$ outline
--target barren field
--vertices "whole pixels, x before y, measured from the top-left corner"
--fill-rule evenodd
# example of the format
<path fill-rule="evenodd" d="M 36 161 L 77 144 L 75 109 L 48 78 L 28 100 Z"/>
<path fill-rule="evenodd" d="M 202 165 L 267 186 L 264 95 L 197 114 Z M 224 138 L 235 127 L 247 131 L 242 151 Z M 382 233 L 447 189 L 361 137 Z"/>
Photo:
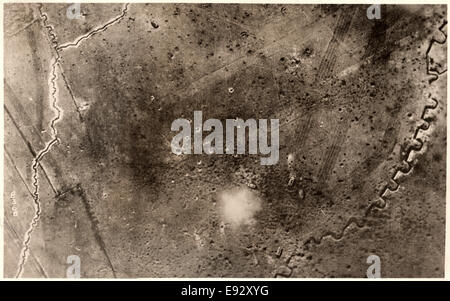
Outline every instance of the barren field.
<path fill-rule="evenodd" d="M 381 18 L 368 19 L 366 5 L 140 4 L 82 4 L 77 18 L 68 18 L 68 4 L 11 4 L 4 4 L 4 188 L 4 277 L 67 277 L 68 256 L 79 256 L 81 278 L 187 277 L 366 277 L 369 255 L 380 257 L 382 277 L 444 277 L 444 269 L 447 109 L 447 6 L 429 5 L 381 5 Z M 194 111 L 203 111 L 203 119 L 279 119 L 279 161 L 272 165 L 260 165 L 261 154 L 173 154 L 171 123 L 178 118 L 194 119 Z"/>

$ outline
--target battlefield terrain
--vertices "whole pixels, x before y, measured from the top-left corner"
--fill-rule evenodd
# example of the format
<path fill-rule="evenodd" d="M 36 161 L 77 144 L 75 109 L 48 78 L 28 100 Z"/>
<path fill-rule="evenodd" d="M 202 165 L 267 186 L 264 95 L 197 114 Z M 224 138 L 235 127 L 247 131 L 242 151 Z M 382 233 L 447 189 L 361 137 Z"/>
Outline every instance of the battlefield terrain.
<path fill-rule="evenodd" d="M 382 5 L 380 18 L 368 19 L 366 5 L 139 4 L 81 4 L 79 16 L 70 19 L 66 13 L 70 4 L 4 4 L 4 248 L 4 277 L 43 278 L 66 278 L 69 255 L 79 256 L 81 278 L 186 277 L 366 277 L 369 255 L 380 257 L 382 277 L 444 277 L 447 92 L 447 6 L 429 5 Z M 171 152 L 172 122 L 178 118 L 193 119 L 194 110 L 203 111 L 203 118 L 279 119 L 279 162 L 274 165 L 260 165 L 260 155 L 177 155 Z"/>

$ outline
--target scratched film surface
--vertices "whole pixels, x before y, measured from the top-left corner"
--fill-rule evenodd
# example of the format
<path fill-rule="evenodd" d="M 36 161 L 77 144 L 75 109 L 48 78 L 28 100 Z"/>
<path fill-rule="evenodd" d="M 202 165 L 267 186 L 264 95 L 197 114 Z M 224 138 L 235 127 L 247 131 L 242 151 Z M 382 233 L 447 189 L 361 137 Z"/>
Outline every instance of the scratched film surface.
<path fill-rule="evenodd" d="M 380 257 L 382 277 L 444 277 L 447 56 L 447 6 L 381 6 L 380 18 L 368 19 L 367 6 L 325 5 L 81 4 L 80 15 L 68 17 L 68 4 L 9 4 L 4 5 L 5 142 L 4 173 L 4 269 L 5 277 L 66 277 L 71 264 L 78 261 L 81 277 L 366 277 L 368 255 Z M 178 118 L 193 118 L 193 110 L 201 110 L 206 118 L 279 119 L 280 158 L 278 164 L 262 166 L 257 155 L 176 155 L 171 152 L 171 122 Z"/>

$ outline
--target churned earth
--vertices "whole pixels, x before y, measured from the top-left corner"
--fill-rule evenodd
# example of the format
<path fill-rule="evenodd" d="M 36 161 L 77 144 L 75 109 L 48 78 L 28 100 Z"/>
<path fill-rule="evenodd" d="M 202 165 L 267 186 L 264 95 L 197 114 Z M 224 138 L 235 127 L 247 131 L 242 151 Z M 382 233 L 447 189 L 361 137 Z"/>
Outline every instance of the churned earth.
<path fill-rule="evenodd" d="M 4 4 L 4 107 L 5 115 L 4 176 L 4 272 L 6 277 L 66 277 L 70 255 L 80 256 L 81 277 L 366 277 L 369 255 L 380 257 L 382 277 L 444 277 L 447 92 L 447 16 L 446 5 L 381 6 L 381 19 L 368 19 L 365 5 L 143 4 L 82 4 L 79 18 L 67 18 L 68 4 L 55 4 Z M 203 111 L 203 119 L 279 119 L 280 159 L 276 165 L 260 165 L 260 155 L 176 155 L 171 152 L 172 122 L 178 118 L 193 119 L 194 110 Z"/>

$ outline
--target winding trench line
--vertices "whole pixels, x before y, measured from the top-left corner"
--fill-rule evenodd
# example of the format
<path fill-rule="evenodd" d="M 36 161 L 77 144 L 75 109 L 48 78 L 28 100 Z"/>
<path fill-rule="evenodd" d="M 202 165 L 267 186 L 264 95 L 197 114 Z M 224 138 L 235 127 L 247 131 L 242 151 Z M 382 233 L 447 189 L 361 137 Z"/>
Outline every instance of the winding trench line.
<path fill-rule="evenodd" d="M 37 153 L 32 163 L 32 177 L 33 181 L 32 186 L 34 187 L 32 195 L 35 209 L 35 213 L 30 223 L 29 227 L 24 236 L 23 247 L 20 253 L 18 266 L 16 276 L 17 279 L 22 275 L 30 250 L 31 235 L 36 228 L 42 212 L 39 191 L 38 167 L 40 166 L 40 162 L 47 153 L 51 151 L 52 147 L 56 144 L 60 142 L 56 125 L 61 120 L 63 111 L 57 104 L 58 103 L 57 68 L 58 66 L 62 71 L 60 63 L 60 51 L 72 47 L 77 47 L 83 41 L 100 32 L 105 31 L 108 27 L 121 21 L 128 11 L 129 3 L 124 5 L 120 15 L 110 20 L 105 24 L 76 39 L 74 42 L 70 42 L 62 45 L 59 45 L 57 36 L 52 25 L 48 23 L 48 15 L 43 10 L 43 5 L 39 5 L 39 12 L 42 23 L 47 32 L 52 47 L 56 54 L 51 63 L 49 79 L 50 95 L 50 100 L 51 108 L 54 113 L 54 117 L 50 122 L 49 126 L 51 130 L 51 140 L 47 142 L 44 148 Z M 115 272 L 111 262 L 102 244 L 101 245 L 115 278 Z"/>
<path fill-rule="evenodd" d="M 65 49 L 72 47 L 78 47 L 80 43 L 84 40 L 88 39 L 97 33 L 105 31 L 107 28 L 116 23 L 121 21 L 125 16 L 127 13 L 129 5 L 129 3 L 125 3 L 123 7 L 120 15 L 110 20 L 106 23 L 103 25 L 98 27 L 86 34 L 79 37 L 73 42 L 69 42 L 56 47 L 57 51 Z"/>
<path fill-rule="evenodd" d="M 50 94 L 51 107 L 54 114 L 54 116 L 49 125 L 51 132 L 51 140 L 47 142 L 44 148 L 38 152 L 32 163 L 32 176 L 33 182 L 32 184 L 34 188 L 32 195 L 35 209 L 35 213 L 30 223 L 29 227 L 24 236 L 23 247 L 20 253 L 18 267 L 16 275 L 16 278 L 20 277 L 22 273 L 29 254 L 31 236 L 36 228 L 41 215 L 41 205 L 39 191 L 38 169 L 40 162 L 56 143 L 59 143 L 58 133 L 56 127 L 56 123 L 62 118 L 62 111 L 57 105 L 58 99 L 57 95 L 58 89 L 56 82 L 57 78 L 56 67 L 60 58 L 58 51 L 56 51 L 56 55 L 51 65 L 51 70 L 49 78 Z M 46 28 L 52 44 L 55 50 L 58 43 L 56 35 L 52 26 L 48 24 L 48 17 L 42 10 L 42 4 L 39 8 L 40 16 L 45 28 Z"/>
<path fill-rule="evenodd" d="M 340 232 L 327 231 L 318 238 L 311 236 L 304 242 L 303 246 L 307 249 L 310 244 L 320 245 L 323 239 L 330 237 L 337 241 L 343 238 L 347 229 L 351 226 L 356 225 L 359 229 L 365 226 L 367 222 L 366 218 L 369 216 L 373 209 L 384 209 L 386 206 L 387 200 L 386 202 L 385 194 L 389 192 L 396 192 L 399 188 L 400 184 L 397 177 L 402 174 L 408 174 L 414 168 L 413 160 L 409 158 L 413 151 L 420 151 L 424 145 L 424 141 L 418 137 L 419 132 L 428 130 L 430 126 L 430 119 L 426 117 L 428 111 L 436 109 L 439 103 L 437 99 L 429 94 L 428 98 L 432 100 L 434 104 L 429 104 L 425 105 L 421 115 L 421 124 L 416 129 L 412 140 L 417 144 L 410 145 L 405 153 L 403 160 L 402 159 L 403 166 L 397 168 L 389 179 L 389 183 L 385 185 L 381 191 L 380 191 L 378 199 L 374 202 L 370 203 L 366 209 L 362 218 L 352 217 L 350 218 Z M 426 74 L 434 77 L 429 80 L 429 84 L 438 79 L 439 75 L 446 72 L 437 73 L 429 69 L 429 54 L 434 43 L 445 44 L 447 40 L 447 36 L 443 30 L 447 23 L 446 19 L 439 28 L 439 31 L 444 34 L 445 37 L 444 41 L 440 42 L 433 37 L 431 40 L 426 52 Z"/>
<path fill-rule="evenodd" d="M 437 43 L 442 45 L 446 43 L 447 39 L 447 36 L 443 29 L 447 24 L 447 20 L 444 20 L 443 24 L 437 29 L 443 34 L 445 38 L 442 42 L 438 40 L 437 40 L 433 37 L 427 49 L 426 54 L 426 61 L 427 75 L 431 75 L 432 77 L 429 81 L 430 84 L 434 81 L 438 79 L 439 76 L 447 71 L 447 69 L 441 72 L 437 71 L 437 70 L 430 68 L 430 60 L 429 53 L 434 43 Z"/>

